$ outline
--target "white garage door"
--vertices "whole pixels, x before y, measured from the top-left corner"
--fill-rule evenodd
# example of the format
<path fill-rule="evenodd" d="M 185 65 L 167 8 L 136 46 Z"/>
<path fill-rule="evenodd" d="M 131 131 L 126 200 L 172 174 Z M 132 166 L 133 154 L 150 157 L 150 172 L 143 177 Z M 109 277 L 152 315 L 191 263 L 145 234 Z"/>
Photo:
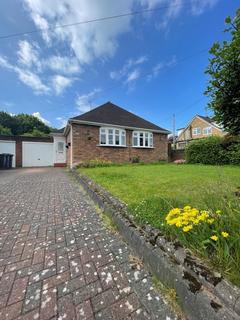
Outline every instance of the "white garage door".
<path fill-rule="evenodd" d="M 10 141 L 0 140 L 0 154 L 5 153 L 13 154 L 13 159 L 12 166 L 15 167 L 16 165 L 16 145 L 15 141 Z"/>
<path fill-rule="evenodd" d="M 53 166 L 53 143 L 39 142 L 23 142 L 22 145 L 22 166 L 25 167 L 38 167 L 43 166 L 41 167 L 48 166 Z"/>

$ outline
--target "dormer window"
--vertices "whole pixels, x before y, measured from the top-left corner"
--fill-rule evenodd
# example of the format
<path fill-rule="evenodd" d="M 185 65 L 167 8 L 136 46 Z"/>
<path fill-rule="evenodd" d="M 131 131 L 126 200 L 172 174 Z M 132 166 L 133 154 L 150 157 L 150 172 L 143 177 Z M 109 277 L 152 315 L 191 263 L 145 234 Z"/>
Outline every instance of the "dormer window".
<path fill-rule="evenodd" d="M 113 128 L 101 127 L 100 130 L 100 139 L 99 144 L 102 146 L 114 146 L 125 147 L 126 145 L 126 133 L 124 129 L 117 128 Z"/>

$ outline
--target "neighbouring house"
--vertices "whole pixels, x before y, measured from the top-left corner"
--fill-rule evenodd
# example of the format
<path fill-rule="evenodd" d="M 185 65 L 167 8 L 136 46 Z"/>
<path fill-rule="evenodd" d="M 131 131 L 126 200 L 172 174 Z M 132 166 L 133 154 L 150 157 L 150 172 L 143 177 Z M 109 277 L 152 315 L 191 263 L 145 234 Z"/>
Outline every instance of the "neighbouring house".
<path fill-rule="evenodd" d="M 13 160 L 13 166 L 20 167 L 55 166 L 63 166 L 67 165 L 72 168 L 81 162 L 84 162 L 95 159 L 100 159 L 120 163 L 130 162 L 138 159 L 144 162 L 154 162 L 168 159 L 168 144 L 167 137 L 170 132 L 110 102 L 108 102 L 84 114 L 69 119 L 65 128 L 51 133 L 51 137 L 47 138 L 22 137 L 18 136 L 0 136 L 0 153 L 11 153 L 14 155 Z"/>
<path fill-rule="evenodd" d="M 189 142 L 195 139 L 205 138 L 211 136 L 222 136 L 226 134 L 222 128 L 215 122 L 209 117 L 207 116 L 195 115 L 187 125 L 186 127 L 178 129 L 178 135 L 176 141 L 176 149 L 184 149 Z"/>

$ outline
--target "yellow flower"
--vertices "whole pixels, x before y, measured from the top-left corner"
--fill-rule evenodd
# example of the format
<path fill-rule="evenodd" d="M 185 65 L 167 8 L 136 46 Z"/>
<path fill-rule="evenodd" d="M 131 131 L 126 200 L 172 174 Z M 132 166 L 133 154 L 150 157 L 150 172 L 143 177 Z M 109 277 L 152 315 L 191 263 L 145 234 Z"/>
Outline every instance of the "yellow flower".
<path fill-rule="evenodd" d="M 221 210 L 217 210 L 216 212 L 217 214 L 221 214 L 223 212 Z"/>
<path fill-rule="evenodd" d="M 210 224 L 214 224 L 213 223 L 215 220 L 212 218 L 210 219 L 209 219 L 206 221 Z"/>
<path fill-rule="evenodd" d="M 221 235 L 225 238 L 227 238 L 229 235 L 229 233 L 223 231 L 222 233 L 221 231 Z"/>
<path fill-rule="evenodd" d="M 210 237 L 213 241 L 217 241 L 218 239 L 219 238 L 215 235 L 214 235 Z"/>
<path fill-rule="evenodd" d="M 192 225 L 188 225 L 188 226 L 183 227 L 183 231 L 186 232 L 191 231 L 189 230 L 193 229 L 193 226 Z"/>
<path fill-rule="evenodd" d="M 185 212 L 186 211 L 191 210 L 191 206 L 188 205 L 183 208 Z"/>

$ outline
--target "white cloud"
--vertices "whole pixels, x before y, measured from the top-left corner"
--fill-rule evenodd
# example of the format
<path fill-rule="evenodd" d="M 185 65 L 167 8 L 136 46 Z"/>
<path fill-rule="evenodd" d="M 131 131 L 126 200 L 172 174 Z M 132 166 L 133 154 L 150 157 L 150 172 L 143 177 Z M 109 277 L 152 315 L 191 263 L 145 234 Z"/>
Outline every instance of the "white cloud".
<path fill-rule="evenodd" d="M 95 58 L 107 58 L 112 56 L 115 52 L 117 48 L 117 40 L 118 36 L 126 32 L 130 31 L 131 27 L 130 23 L 132 18 L 130 16 L 124 18 L 106 21 L 84 24 L 63 28 L 58 28 L 46 30 L 46 27 L 53 25 L 62 25 L 102 17 L 114 15 L 117 13 L 122 13 L 129 12 L 136 0 L 122 1 L 114 2 L 114 6 L 111 0 L 92 1 L 86 0 L 63 0 L 60 2 L 57 0 L 46 1 L 38 0 L 24 0 L 25 6 L 35 24 L 38 28 L 43 29 L 42 35 L 47 44 L 51 45 L 55 40 L 64 42 L 74 53 L 81 64 L 89 64 Z"/>
<path fill-rule="evenodd" d="M 59 95 L 68 87 L 72 84 L 73 80 L 73 79 L 65 77 L 65 76 L 60 75 L 56 75 L 52 77 L 52 85 L 57 95 Z"/>
<path fill-rule="evenodd" d="M 192 0 L 192 14 L 195 15 L 199 15 L 203 13 L 203 12 L 209 8 L 211 9 L 211 8 L 215 6 L 218 1 L 219 0 L 202 0 L 194 1 Z"/>
<path fill-rule="evenodd" d="M 86 94 L 80 95 L 78 95 L 75 102 L 77 106 L 78 111 L 82 112 L 83 113 L 87 112 L 91 110 L 91 99 L 93 99 L 97 93 L 99 93 L 101 90 L 97 88 L 92 91 Z"/>
<path fill-rule="evenodd" d="M 145 56 L 141 56 L 136 59 L 137 60 L 132 59 L 128 59 L 121 69 L 113 71 L 110 72 L 110 78 L 115 80 L 119 80 L 123 78 L 128 78 L 129 74 L 133 72 L 135 70 L 132 70 L 133 68 L 146 62 L 149 59 Z M 126 83 L 126 80 L 125 81 Z"/>
<path fill-rule="evenodd" d="M 55 55 L 47 59 L 43 62 L 44 66 L 54 71 L 63 73 L 64 74 L 74 74 L 80 72 L 80 66 L 77 59 L 74 57 L 72 57 Z"/>
<path fill-rule="evenodd" d="M 34 90 L 34 93 L 39 94 L 44 94 L 49 93 L 50 89 L 49 87 L 44 84 L 41 80 L 38 75 L 26 69 L 21 68 L 12 64 L 8 62 L 6 58 L 2 56 L 0 56 L 0 66 L 9 70 L 16 73 L 17 74 L 20 81 Z"/>
<path fill-rule="evenodd" d="M 132 71 L 127 75 L 127 78 L 125 82 L 125 83 L 129 83 L 134 81 L 138 79 L 140 76 L 140 71 L 137 69 L 136 69 Z"/>
<path fill-rule="evenodd" d="M 51 125 L 50 121 L 47 120 L 41 116 L 40 112 L 35 112 L 31 114 L 36 117 L 45 124 L 49 126 Z"/>
<path fill-rule="evenodd" d="M 190 11 L 192 15 L 199 15 L 203 13 L 208 9 L 214 7 L 214 5 L 216 5 L 219 0 L 190 0 L 190 2 L 187 2 L 183 0 L 174 0 L 168 1 L 170 0 L 140 0 L 142 5 L 145 6 L 150 9 L 154 9 L 154 8 L 162 6 L 166 6 L 166 9 L 161 16 L 162 17 L 157 25 L 157 28 L 167 28 L 170 22 L 178 17 L 184 8 L 187 11 L 191 10 Z"/>
<path fill-rule="evenodd" d="M 19 45 L 19 49 L 17 52 L 18 60 L 19 64 L 21 64 L 29 68 L 35 65 L 36 66 L 39 68 L 42 66 L 40 64 L 39 53 L 38 51 L 39 49 L 36 43 L 32 43 L 32 44 L 25 40 L 21 40 L 18 44 Z"/>
<path fill-rule="evenodd" d="M 66 126 L 67 124 L 68 119 L 64 117 L 57 117 L 56 119 L 59 123 L 59 127 L 61 128 Z"/>
<path fill-rule="evenodd" d="M 19 67 L 14 67 L 14 71 L 18 74 L 19 78 L 22 82 L 28 86 L 33 89 L 36 94 L 45 94 L 50 92 L 50 88 L 44 84 L 42 82 L 38 75 L 30 71 L 18 68 Z"/>
<path fill-rule="evenodd" d="M 147 81 L 151 81 L 152 79 L 156 78 L 163 69 L 172 67 L 173 66 L 177 63 L 177 60 L 175 56 L 173 56 L 170 60 L 162 62 L 157 63 L 152 69 L 152 71 L 147 77 Z"/>

